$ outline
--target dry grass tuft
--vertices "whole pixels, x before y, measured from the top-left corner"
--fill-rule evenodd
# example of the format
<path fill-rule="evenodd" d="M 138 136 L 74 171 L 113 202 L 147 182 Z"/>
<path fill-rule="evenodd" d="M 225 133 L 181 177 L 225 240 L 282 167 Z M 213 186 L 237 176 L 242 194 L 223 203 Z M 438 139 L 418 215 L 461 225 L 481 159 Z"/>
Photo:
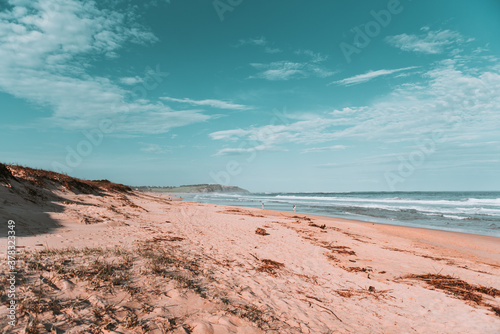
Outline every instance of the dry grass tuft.
<path fill-rule="evenodd" d="M 255 214 L 251 212 L 246 210 L 232 209 L 227 209 L 224 211 L 218 211 L 221 213 L 230 214 L 235 215 L 233 214 L 245 215 L 253 217 L 258 217 L 263 218 L 264 216 L 259 214 Z"/>
<path fill-rule="evenodd" d="M 500 317 L 500 307 L 498 307 L 492 306 L 491 308 L 494 313 L 498 316 Z"/>
<path fill-rule="evenodd" d="M 284 264 L 279 262 L 268 259 L 263 259 L 259 261 L 261 261 L 261 265 L 257 268 L 257 271 L 261 272 L 265 272 L 269 274 L 274 276 L 276 275 L 278 270 L 284 268 Z"/>
<path fill-rule="evenodd" d="M 329 253 L 325 253 L 325 256 L 330 260 L 334 262 L 340 262 L 340 260 L 334 256 L 335 255 Z"/>
<path fill-rule="evenodd" d="M 9 183 L 9 180 L 14 179 L 15 179 L 11 172 L 7 167 L 7 166 L 1 163 L 0 164 L 0 181 L 4 182 Z"/>
<path fill-rule="evenodd" d="M 369 268 L 353 267 L 343 267 L 341 268 L 349 272 L 370 272 L 373 270 Z"/>
<path fill-rule="evenodd" d="M 326 230 L 326 224 L 318 225 L 314 223 L 309 223 L 309 226 L 314 227 L 316 227 L 324 230 L 325 228 Z"/>
<path fill-rule="evenodd" d="M 356 253 L 354 251 L 350 250 L 351 248 L 347 246 L 335 246 L 330 244 L 326 242 L 322 242 L 320 243 L 322 247 L 327 249 L 334 253 L 340 254 L 351 255 L 356 255 Z"/>
<path fill-rule="evenodd" d="M 150 240 L 148 242 L 155 243 L 162 242 L 160 241 L 173 242 L 182 241 L 186 239 L 181 237 L 175 236 L 161 236 L 159 237 L 154 237 Z"/>
<path fill-rule="evenodd" d="M 261 228 L 257 228 L 255 231 L 255 234 L 264 236 L 269 234 L 267 232 L 265 229 Z"/>
<path fill-rule="evenodd" d="M 465 300 L 474 302 L 481 305 L 489 305 L 484 303 L 483 302 L 483 294 L 488 295 L 493 297 L 500 296 L 500 290 L 490 287 L 486 287 L 479 285 L 472 285 L 458 278 L 449 275 L 429 274 L 418 275 L 412 274 L 405 277 L 408 278 L 415 279 L 423 281 L 437 289 L 444 291 L 458 298 Z"/>
<path fill-rule="evenodd" d="M 133 190 L 129 187 L 124 185 L 114 183 L 107 180 L 83 180 L 59 173 L 15 165 L 8 165 L 9 172 L 11 176 L 26 180 L 35 186 L 43 188 L 51 183 L 62 186 L 68 190 L 76 193 L 93 194 L 100 193 L 103 191 L 111 191 L 125 193 Z M 0 167 L 0 174 L 5 173 L 5 170 Z M 1 165 L 5 167 L 7 165 Z"/>
<path fill-rule="evenodd" d="M 242 318 L 246 319 L 255 324 L 261 329 L 265 331 L 273 330 L 273 333 L 277 328 L 272 328 L 271 324 L 279 319 L 268 312 L 269 311 L 265 312 L 256 306 L 251 304 L 245 305 L 230 305 L 227 310 L 230 313 Z"/>
<path fill-rule="evenodd" d="M 158 329 L 165 333 L 181 328 L 187 329 L 186 322 L 187 316 L 177 317 L 173 314 L 167 318 L 150 320 L 142 317 L 152 312 L 155 304 L 153 297 L 173 288 L 194 292 L 202 298 L 219 303 L 225 311 L 237 315 L 254 323 L 265 330 L 277 327 L 276 323 L 282 324 L 278 318 L 251 304 L 242 304 L 231 301 L 210 285 L 215 280 L 201 265 L 199 256 L 183 251 L 179 246 L 149 241 L 138 242 L 134 250 L 119 247 L 107 248 L 82 248 L 48 249 L 36 252 L 27 252 L 20 255 L 19 260 L 23 265 L 18 277 L 25 290 L 18 309 L 19 323 L 26 333 L 53 332 L 64 332 L 76 325 L 82 326 L 85 333 L 103 333 L 115 330 L 119 326 L 127 328 L 132 332 L 145 333 Z M 271 260 L 258 260 L 262 271 L 274 275 L 284 264 Z M 62 296 L 58 295 L 61 290 L 83 288 L 91 294 L 89 298 Z M 124 292 L 128 292 L 127 298 L 138 306 L 116 306 L 110 300 Z M 151 284 L 138 286 L 137 278 L 149 274 Z M 0 275 L 0 282 L 4 283 L 6 275 Z M 57 328 L 46 326 L 58 322 Z M 4 296 L 0 293 L 0 299 L 5 300 Z M 153 299 L 144 299 L 150 295 Z"/>

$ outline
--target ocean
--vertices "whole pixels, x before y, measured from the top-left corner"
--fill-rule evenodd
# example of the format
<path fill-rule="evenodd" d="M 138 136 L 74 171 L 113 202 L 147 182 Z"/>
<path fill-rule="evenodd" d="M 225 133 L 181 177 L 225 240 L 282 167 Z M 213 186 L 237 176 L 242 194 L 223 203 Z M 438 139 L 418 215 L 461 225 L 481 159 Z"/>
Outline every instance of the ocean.
<path fill-rule="evenodd" d="M 352 192 L 348 193 L 263 193 L 241 194 L 217 194 L 213 193 L 191 194 L 184 195 L 185 201 L 199 202 L 226 205 L 261 208 L 261 203 L 265 204 L 265 209 L 292 212 L 292 206 L 296 205 L 297 213 L 310 214 L 353 219 L 371 222 L 460 232 L 500 237 L 500 192 Z"/>

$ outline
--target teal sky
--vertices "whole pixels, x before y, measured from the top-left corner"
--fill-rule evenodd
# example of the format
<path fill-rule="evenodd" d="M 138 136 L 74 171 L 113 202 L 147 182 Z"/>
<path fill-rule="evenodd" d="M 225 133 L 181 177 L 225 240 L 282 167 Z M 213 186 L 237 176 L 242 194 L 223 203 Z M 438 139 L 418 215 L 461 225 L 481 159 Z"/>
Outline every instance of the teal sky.
<path fill-rule="evenodd" d="M 492 0 L 472 1 L 340 1 L 196 0 L 144 1 L 0 0 L 0 161 L 65 172 L 85 179 L 106 179 L 132 185 L 170 185 L 210 183 L 237 185 L 255 192 L 280 191 L 500 190 L 500 2 Z"/>

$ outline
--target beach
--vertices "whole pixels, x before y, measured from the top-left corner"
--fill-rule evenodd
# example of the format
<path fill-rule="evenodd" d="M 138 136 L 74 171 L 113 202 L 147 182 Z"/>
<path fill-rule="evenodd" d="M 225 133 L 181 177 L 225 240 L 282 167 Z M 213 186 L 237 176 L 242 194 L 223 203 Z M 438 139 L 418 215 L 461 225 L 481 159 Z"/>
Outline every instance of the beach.
<path fill-rule="evenodd" d="M 6 295 L 2 295 L 0 311 L 2 330 L 16 332 L 31 326 L 42 330 L 69 333 L 410 333 L 497 333 L 500 326 L 500 239 L 495 237 L 369 223 L 344 219 L 248 208 L 168 200 L 167 196 L 132 191 L 108 190 L 86 194 L 56 185 L 35 188 L 18 173 L 17 179 L 0 188 L 1 217 L 15 222 L 17 253 L 17 322 L 14 328 L 8 326 Z M 5 258 L 7 230 L 2 225 L 2 253 Z M 2 260 L 3 281 L 7 280 L 8 265 Z M 31 197 L 25 189 L 35 189 L 39 192 L 36 197 Z"/>
<path fill-rule="evenodd" d="M 0 334 L 263 334 L 425 334 L 500 334 L 500 38 L 500 1 L 301 1 L 253 1 L 231 0 L 191 1 L 5 0 L 0 7 L 0 242 Z"/>
<path fill-rule="evenodd" d="M 328 192 L 316 193 L 312 192 L 300 193 L 241 193 L 237 194 L 225 193 L 206 193 L 184 194 L 184 198 L 188 201 L 226 205 L 259 208 L 263 202 L 266 209 L 291 212 L 294 205 L 299 213 L 341 218 L 393 225 L 428 228 L 449 231 L 500 237 L 500 192 L 485 191 L 413 192 L 396 191 L 388 192 L 371 192 Z"/>

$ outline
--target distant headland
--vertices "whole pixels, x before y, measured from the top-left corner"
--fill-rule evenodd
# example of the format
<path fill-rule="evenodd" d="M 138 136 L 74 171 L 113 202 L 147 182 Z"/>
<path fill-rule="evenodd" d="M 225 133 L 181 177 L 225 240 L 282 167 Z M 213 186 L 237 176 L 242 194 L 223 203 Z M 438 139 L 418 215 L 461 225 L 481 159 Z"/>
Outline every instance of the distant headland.
<path fill-rule="evenodd" d="M 240 193 L 251 193 L 247 190 L 236 186 L 228 186 L 217 184 L 199 184 L 195 185 L 168 186 L 161 187 L 159 186 L 145 186 L 133 187 L 140 191 L 147 191 L 163 193 L 163 192 L 174 193 Z"/>

